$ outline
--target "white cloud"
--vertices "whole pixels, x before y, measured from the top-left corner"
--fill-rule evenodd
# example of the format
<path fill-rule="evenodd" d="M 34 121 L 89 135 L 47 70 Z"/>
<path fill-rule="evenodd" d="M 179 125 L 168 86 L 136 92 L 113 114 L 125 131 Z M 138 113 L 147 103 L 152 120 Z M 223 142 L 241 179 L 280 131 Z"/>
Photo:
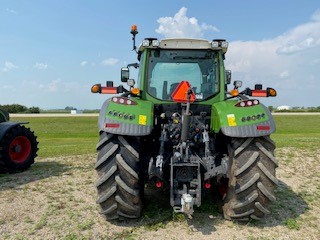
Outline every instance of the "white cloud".
<path fill-rule="evenodd" d="M 312 17 L 309 22 L 299 25 L 275 38 L 261 41 L 238 41 L 230 42 L 230 46 L 226 55 L 226 68 L 232 70 L 234 80 L 244 80 L 244 86 L 252 87 L 256 83 L 263 83 L 265 87 L 269 86 L 278 89 L 278 97 L 271 99 L 263 100 L 282 104 L 312 106 L 316 106 L 320 104 L 308 93 L 307 89 L 312 89 L 316 92 L 320 92 L 320 85 L 317 83 L 320 79 L 319 57 L 320 55 L 320 12 L 318 11 Z M 299 98 L 296 97 L 299 91 Z"/>
<path fill-rule="evenodd" d="M 112 66 L 116 65 L 119 61 L 119 59 L 113 58 L 108 58 L 104 60 L 101 62 L 102 65 L 107 66 Z"/>
<path fill-rule="evenodd" d="M 200 38 L 204 36 L 205 31 L 212 31 L 219 32 L 219 29 L 217 27 L 205 23 L 199 24 L 197 19 L 194 17 L 189 18 L 186 16 L 187 12 L 187 8 L 183 7 L 172 17 L 162 17 L 157 20 L 159 27 L 155 31 L 160 34 L 165 36 L 166 38 L 177 37 L 181 38 L 185 37 L 192 38 Z"/>
<path fill-rule="evenodd" d="M 280 45 L 277 50 L 277 53 L 282 54 L 293 54 L 299 52 L 305 51 L 305 50 L 320 46 L 320 11 L 318 10 L 311 18 L 310 22 L 300 25 L 288 32 L 283 34 L 283 35 L 278 37 L 278 41 Z"/>
<path fill-rule="evenodd" d="M 54 80 L 53 80 L 47 84 L 41 84 L 39 85 L 39 89 L 41 89 L 47 92 L 57 92 L 59 90 L 61 82 L 61 79 L 59 78 Z"/>
<path fill-rule="evenodd" d="M 312 15 L 311 20 L 316 21 L 320 21 L 320 9 L 319 9 Z"/>
<path fill-rule="evenodd" d="M 290 76 L 288 71 L 284 71 L 280 73 L 279 77 L 282 78 L 286 78 Z"/>
<path fill-rule="evenodd" d="M 88 62 L 86 61 L 82 61 L 80 64 L 82 67 L 87 65 Z"/>
<path fill-rule="evenodd" d="M 48 91 L 51 92 L 56 92 L 58 89 L 58 85 L 59 85 L 61 81 L 60 79 L 55 79 L 57 80 L 54 80 L 48 84 Z"/>
<path fill-rule="evenodd" d="M 12 14 L 16 14 L 14 15 L 18 14 L 18 12 L 12 9 L 6 8 L 6 11 Z"/>
<path fill-rule="evenodd" d="M 12 85 L 3 85 L 2 88 L 6 90 L 10 90 L 14 89 L 14 86 Z"/>
<path fill-rule="evenodd" d="M 47 69 L 48 65 L 44 63 L 38 63 L 38 62 L 34 64 L 33 68 L 41 70 L 43 70 Z"/>
<path fill-rule="evenodd" d="M 7 61 L 6 61 L 2 70 L 3 72 L 7 72 L 13 69 L 15 69 L 19 67 L 15 65 L 11 62 Z"/>

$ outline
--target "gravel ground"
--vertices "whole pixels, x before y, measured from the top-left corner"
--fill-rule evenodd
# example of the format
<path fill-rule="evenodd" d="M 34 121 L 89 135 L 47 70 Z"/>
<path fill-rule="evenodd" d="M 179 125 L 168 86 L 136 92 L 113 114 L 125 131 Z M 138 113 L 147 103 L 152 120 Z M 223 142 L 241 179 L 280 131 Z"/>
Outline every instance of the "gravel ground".
<path fill-rule="evenodd" d="M 21 173 L 0 175 L 0 239 L 167 239 L 288 239 L 320 239 L 319 221 L 320 207 L 320 150 L 309 152 L 293 148 L 281 148 L 275 151 L 280 164 L 277 173 L 281 183 L 276 191 L 277 202 L 271 206 L 272 213 L 263 222 L 253 222 L 242 224 L 224 220 L 221 213 L 217 211 L 215 205 L 207 202 L 205 206 L 196 211 L 192 219 L 188 219 L 184 215 L 173 214 L 166 195 L 147 188 L 146 193 L 146 210 L 142 218 L 132 221 L 107 222 L 98 214 L 99 208 L 95 203 L 96 195 L 94 184 L 96 177 L 94 169 L 95 155 L 85 155 L 66 157 L 40 159 L 27 171 Z"/>

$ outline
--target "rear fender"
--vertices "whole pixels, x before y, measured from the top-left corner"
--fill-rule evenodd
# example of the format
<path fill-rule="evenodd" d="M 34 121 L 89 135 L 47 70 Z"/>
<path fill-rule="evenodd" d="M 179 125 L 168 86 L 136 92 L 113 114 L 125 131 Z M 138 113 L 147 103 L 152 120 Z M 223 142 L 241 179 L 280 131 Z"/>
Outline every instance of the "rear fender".
<path fill-rule="evenodd" d="M 122 135 L 141 136 L 149 135 L 153 129 L 154 115 L 154 107 L 152 103 L 148 101 L 143 100 L 136 98 L 132 98 L 122 97 L 116 96 L 105 101 L 100 111 L 98 122 L 99 131 L 104 131 L 110 133 Z M 128 101 L 132 104 L 124 104 L 128 102 Z"/>
<path fill-rule="evenodd" d="M 224 135 L 232 137 L 257 137 L 270 135 L 271 133 L 275 132 L 276 128 L 274 120 L 268 108 L 261 103 L 257 105 L 248 107 L 236 107 L 235 104 L 239 101 L 235 100 L 230 100 L 226 101 L 220 102 L 213 104 L 212 108 L 211 123 L 211 130 L 217 133 L 221 131 Z"/>
<path fill-rule="evenodd" d="M 21 124 L 26 124 L 29 122 L 4 122 L 0 123 L 0 139 L 2 139 L 9 130 Z"/>
<path fill-rule="evenodd" d="M 5 111 L 0 109 L 0 123 L 3 122 L 9 121 L 9 113 Z"/>

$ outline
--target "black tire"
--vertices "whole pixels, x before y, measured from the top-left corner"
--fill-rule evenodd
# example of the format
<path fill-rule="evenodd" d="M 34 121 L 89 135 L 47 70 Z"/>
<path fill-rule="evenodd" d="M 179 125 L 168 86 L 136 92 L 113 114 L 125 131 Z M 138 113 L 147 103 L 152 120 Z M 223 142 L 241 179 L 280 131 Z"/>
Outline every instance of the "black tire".
<path fill-rule="evenodd" d="M 275 176 L 275 170 L 278 165 L 277 161 L 274 156 L 275 143 L 268 137 L 260 137 L 258 138 L 233 138 L 229 147 L 229 157 L 230 161 L 229 176 L 229 188 L 225 198 L 223 207 L 224 217 L 229 220 L 245 221 L 249 221 L 250 219 L 259 220 L 265 217 L 265 215 L 270 214 L 268 207 L 270 203 L 276 201 L 274 193 L 274 189 L 279 182 Z"/>
<path fill-rule="evenodd" d="M 100 140 L 97 146 L 98 154 L 98 158 L 95 167 L 98 175 L 98 179 L 96 185 L 98 196 L 97 202 L 101 208 L 101 214 L 105 216 L 108 220 L 116 219 L 135 218 L 141 217 L 143 188 L 142 180 L 140 176 L 139 147 L 139 142 L 137 138 L 128 136 L 115 135 L 104 132 L 100 133 L 100 134 Z"/>
<path fill-rule="evenodd" d="M 36 159 L 38 148 L 38 143 L 34 134 L 30 129 L 20 125 L 17 125 L 9 130 L 0 141 L 0 172 L 11 172 L 22 171 L 28 169 L 34 162 L 35 157 Z"/>

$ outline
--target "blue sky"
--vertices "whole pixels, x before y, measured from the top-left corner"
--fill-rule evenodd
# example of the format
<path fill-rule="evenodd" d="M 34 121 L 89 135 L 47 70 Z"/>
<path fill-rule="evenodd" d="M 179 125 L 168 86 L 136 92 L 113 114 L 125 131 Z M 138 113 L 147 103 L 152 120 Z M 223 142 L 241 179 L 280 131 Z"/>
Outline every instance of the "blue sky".
<path fill-rule="evenodd" d="M 272 86 L 278 90 L 278 97 L 270 99 L 261 99 L 267 105 L 320 106 L 320 76 L 320 1 L 276 0 L 263 1 L 255 0 L 232 1 L 198 0 L 129 1 L 39 0 L 0 0 L 0 104 L 20 103 L 29 107 L 38 106 L 43 109 L 60 108 L 71 106 L 81 109 L 97 109 L 108 96 L 90 94 L 90 87 L 95 83 L 103 83 L 107 80 L 113 80 L 116 85 L 120 84 L 120 68 L 136 60 L 136 55 L 131 51 L 132 47 L 130 28 L 132 24 L 138 25 L 138 43 L 145 37 L 194 37 L 210 39 L 221 38 L 227 39 L 230 45 L 226 58 L 226 67 L 233 71 L 233 80 L 242 80 L 245 87 L 252 87 L 256 83 L 262 83 L 265 87 Z"/>

